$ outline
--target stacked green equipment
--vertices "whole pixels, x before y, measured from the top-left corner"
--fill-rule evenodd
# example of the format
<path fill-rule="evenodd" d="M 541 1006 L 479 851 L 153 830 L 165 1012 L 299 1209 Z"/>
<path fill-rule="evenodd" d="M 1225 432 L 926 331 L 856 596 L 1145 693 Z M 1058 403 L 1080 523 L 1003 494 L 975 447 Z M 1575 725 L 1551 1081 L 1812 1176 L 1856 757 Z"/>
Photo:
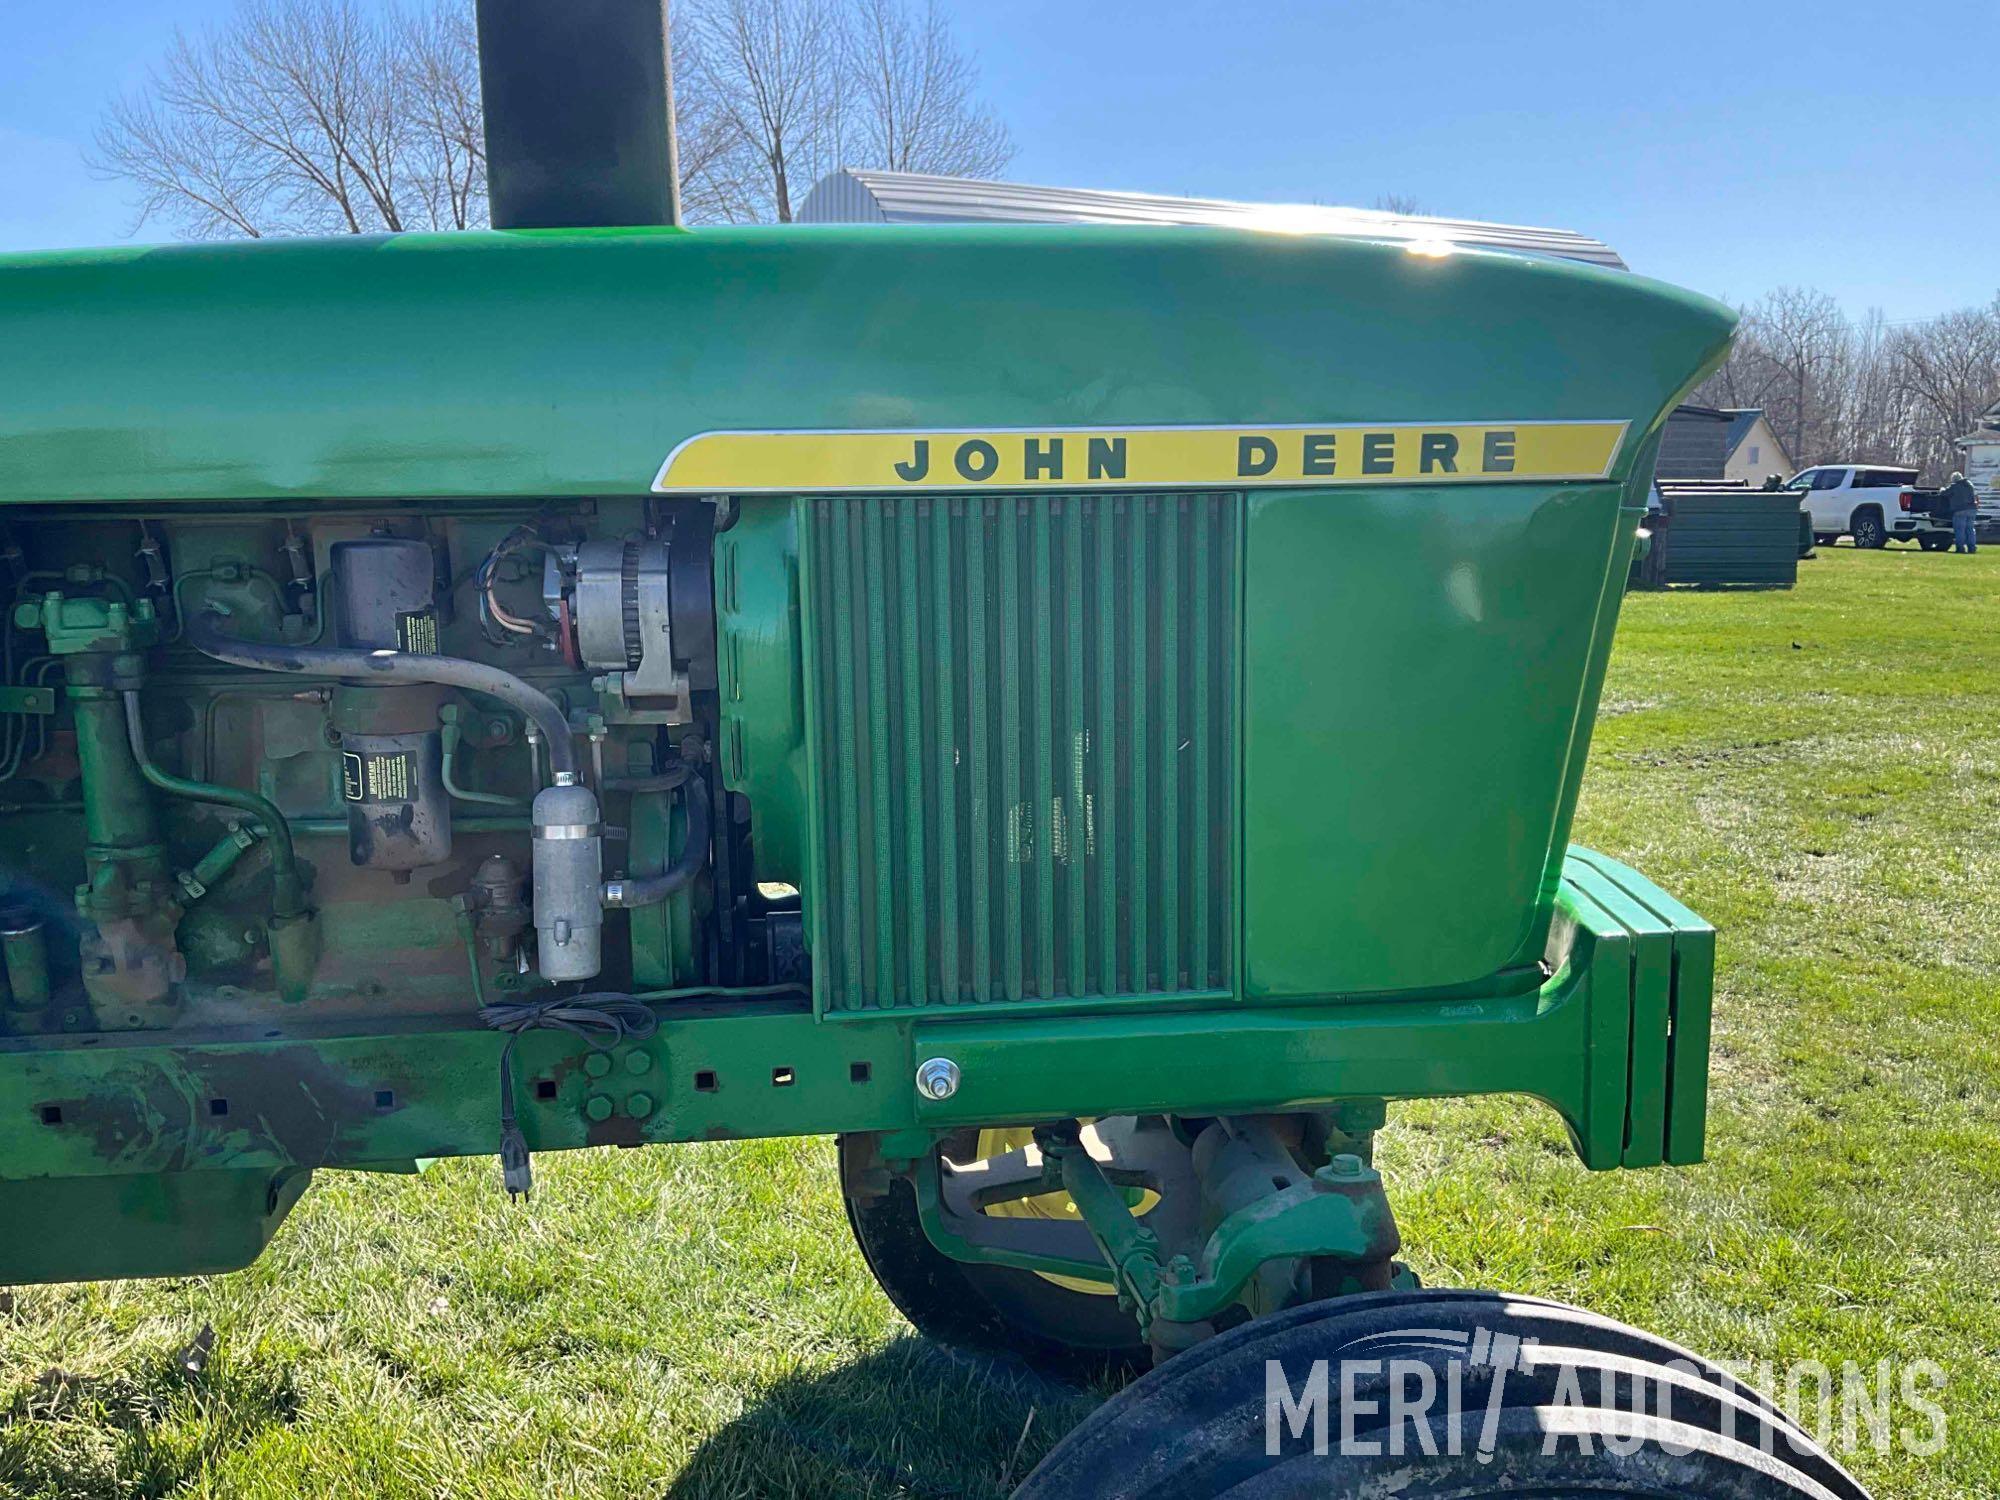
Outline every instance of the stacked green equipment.
<path fill-rule="evenodd" d="M 530 1152 L 835 1132 L 854 1230 L 885 1290 L 925 1332 L 1070 1362 L 1143 1363 L 1316 1298 L 1414 1296 L 1369 1146 L 1391 1099 L 1513 1092 L 1547 1101 L 1590 1169 L 1697 1162 L 1703 1145 L 1713 933 L 1638 873 L 1567 839 L 1662 417 L 1727 347 L 1726 309 L 1626 273 L 1425 241 L 1195 229 L 570 227 L 512 203 L 496 146 L 496 231 L 19 256 L 0 259 L 0 563 L 11 579 L 0 765 L 7 864 L 0 1050 L 0 1282 L 224 1272 L 255 1258 L 316 1173 L 503 1151 L 510 1190 L 531 1186 Z M 508 98 L 505 48 L 536 7 L 485 6 L 489 105 Z"/>

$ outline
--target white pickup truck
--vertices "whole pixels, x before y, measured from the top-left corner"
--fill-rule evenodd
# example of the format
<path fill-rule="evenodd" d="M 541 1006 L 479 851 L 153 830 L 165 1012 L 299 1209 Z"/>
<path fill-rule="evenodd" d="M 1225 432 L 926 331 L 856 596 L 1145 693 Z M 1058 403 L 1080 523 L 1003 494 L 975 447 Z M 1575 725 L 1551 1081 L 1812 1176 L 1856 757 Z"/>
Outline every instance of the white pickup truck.
<path fill-rule="evenodd" d="M 1919 470 L 1877 465 L 1840 464 L 1819 466 L 1802 471 L 1788 482 L 1786 489 L 1801 492 L 1802 506 L 1809 514 L 1815 541 L 1826 545 L 1845 533 L 1860 548 L 1880 548 L 1891 539 L 1917 542 L 1925 551 L 1942 551 L 1953 543 L 1949 518 L 1933 512 L 1939 492 L 1918 487 Z"/>

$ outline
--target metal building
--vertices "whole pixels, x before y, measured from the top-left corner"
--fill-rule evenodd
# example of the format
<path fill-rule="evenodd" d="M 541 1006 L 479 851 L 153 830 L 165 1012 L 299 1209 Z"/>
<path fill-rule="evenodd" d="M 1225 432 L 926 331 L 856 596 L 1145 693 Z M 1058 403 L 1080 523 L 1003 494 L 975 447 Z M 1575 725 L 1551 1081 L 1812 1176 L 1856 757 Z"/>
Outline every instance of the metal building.
<path fill-rule="evenodd" d="M 1229 226 L 1410 241 L 1439 241 L 1545 254 L 1625 270 L 1622 258 L 1605 243 L 1569 230 L 1406 215 L 1349 207 L 1256 203 L 1091 189 L 1056 188 L 952 177 L 849 168 L 827 175 L 811 190 L 796 216 L 799 222 L 916 224 L 1022 222 Z"/>

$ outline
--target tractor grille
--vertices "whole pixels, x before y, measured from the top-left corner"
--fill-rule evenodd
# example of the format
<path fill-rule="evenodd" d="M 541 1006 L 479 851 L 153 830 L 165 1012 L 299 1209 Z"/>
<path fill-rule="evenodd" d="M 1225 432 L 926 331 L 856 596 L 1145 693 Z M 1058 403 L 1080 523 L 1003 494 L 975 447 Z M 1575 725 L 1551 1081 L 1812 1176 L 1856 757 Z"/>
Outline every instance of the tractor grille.
<path fill-rule="evenodd" d="M 801 502 L 817 814 L 815 956 L 820 1008 L 835 1013 L 915 1006 L 1089 999 L 1226 988 L 1231 966 L 1237 496 L 1174 495 L 833 498 Z"/>

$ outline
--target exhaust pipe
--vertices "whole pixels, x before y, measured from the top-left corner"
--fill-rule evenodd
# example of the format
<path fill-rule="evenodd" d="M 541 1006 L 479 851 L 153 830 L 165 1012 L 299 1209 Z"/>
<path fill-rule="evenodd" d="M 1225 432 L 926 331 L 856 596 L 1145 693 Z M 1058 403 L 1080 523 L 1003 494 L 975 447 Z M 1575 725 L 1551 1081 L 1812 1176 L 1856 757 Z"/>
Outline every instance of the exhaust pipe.
<path fill-rule="evenodd" d="M 679 205 L 667 0 L 477 0 L 477 17 L 491 224 L 498 229 L 678 225 Z"/>

